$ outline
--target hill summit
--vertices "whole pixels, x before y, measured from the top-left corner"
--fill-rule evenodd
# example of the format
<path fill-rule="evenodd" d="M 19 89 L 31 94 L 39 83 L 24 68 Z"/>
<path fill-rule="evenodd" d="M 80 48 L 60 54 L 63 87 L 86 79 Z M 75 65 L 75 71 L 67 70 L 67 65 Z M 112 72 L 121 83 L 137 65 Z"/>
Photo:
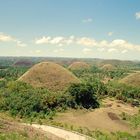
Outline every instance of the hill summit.
<path fill-rule="evenodd" d="M 72 70 L 86 69 L 90 68 L 90 65 L 85 62 L 74 62 L 70 65 L 69 66 L 68 68 Z"/>
<path fill-rule="evenodd" d="M 101 68 L 106 71 L 110 71 L 115 69 L 115 66 L 114 66 L 110 64 L 106 64 L 101 67 Z"/>
<path fill-rule="evenodd" d="M 45 87 L 49 89 L 51 91 L 59 91 L 63 90 L 68 87 L 71 83 L 78 83 L 80 82 L 78 78 L 75 76 L 69 71 L 63 67 L 57 64 L 50 62 L 42 62 L 40 63 L 35 65 L 19 78 L 19 81 L 22 81 L 30 84 L 34 87 Z"/>

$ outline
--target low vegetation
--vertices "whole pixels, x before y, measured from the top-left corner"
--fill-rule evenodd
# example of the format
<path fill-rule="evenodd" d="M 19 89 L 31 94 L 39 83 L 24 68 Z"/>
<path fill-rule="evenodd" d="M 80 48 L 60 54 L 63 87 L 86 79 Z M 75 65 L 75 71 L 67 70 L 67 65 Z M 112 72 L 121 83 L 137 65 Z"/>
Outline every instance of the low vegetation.
<path fill-rule="evenodd" d="M 46 89 L 36 88 L 36 89 L 32 87 L 25 83 L 20 82 L 16 81 L 18 82 L 9 82 L 3 86 L 3 89 L 1 89 L 0 94 L 0 107 L 1 111 L 8 111 L 14 116 L 19 115 L 17 116 L 24 117 L 35 117 L 40 116 L 38 117 L 44 118 L 55 113 L 55 111 L 59 110 L 64 110 L 69 107 L 74 108 L 80 107 L 87 108 L 95 108 L 99 106 L 99 104 L 95 95 L 94 96 L 94 91 L 91 85 L 79 84 L 74 84 L 64 93 L 58 93 L 50 92 Z"/>

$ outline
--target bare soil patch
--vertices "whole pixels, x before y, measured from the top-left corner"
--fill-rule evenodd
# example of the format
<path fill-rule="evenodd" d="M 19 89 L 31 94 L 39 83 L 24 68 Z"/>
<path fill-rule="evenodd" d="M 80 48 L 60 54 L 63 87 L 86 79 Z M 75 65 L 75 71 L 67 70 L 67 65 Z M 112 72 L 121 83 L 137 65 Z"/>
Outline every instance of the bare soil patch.
<path fill-rule="evenodd" d="M 108 115 L 111 120 L 120 120 L 118 116 L 114 113 L 110 112 L 108 112 Z"/>

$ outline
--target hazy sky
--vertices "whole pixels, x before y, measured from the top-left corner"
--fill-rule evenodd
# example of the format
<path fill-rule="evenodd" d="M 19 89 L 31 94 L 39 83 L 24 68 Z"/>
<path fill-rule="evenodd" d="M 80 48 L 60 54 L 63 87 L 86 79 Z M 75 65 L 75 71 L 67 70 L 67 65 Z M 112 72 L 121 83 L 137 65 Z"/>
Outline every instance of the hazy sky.
<path fill-rule="evenodd" d="M 73 57 L 85 57 L 100 58 L 104 58 L 131 59 L 140 59 L 140 0 L 0 0 L 0 56 L 50 56 Z"/>

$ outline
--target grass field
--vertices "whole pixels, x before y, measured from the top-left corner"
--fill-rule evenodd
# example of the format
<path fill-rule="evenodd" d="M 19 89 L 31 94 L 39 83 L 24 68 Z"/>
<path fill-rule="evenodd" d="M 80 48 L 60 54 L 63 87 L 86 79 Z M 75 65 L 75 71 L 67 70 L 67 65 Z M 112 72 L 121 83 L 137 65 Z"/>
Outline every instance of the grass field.
<path fill-rule="evenodd" d="M 132 129 L 132 128 L 127 122 L 122 120 L 120 116 L 123 112 L 132 116 L 133 115 L 138 113 L 138 108 L 131 107 L 130 105 L 126 104 L 116 100 L 113 100 L 109 98 L 103 100 L 102 106 L 101 108 L 89 111 L 90 110 L 71 110 L 67 111 L 64 113 L 58 113 L 56 117 L 54 117 L 54 121 L 64 123 L 70 125 L 81 127 L 85 127 L 91 130 L 96 130 L 96 129 L 104 131 L 114 132 L 121 131 L 130 132 L 128 133 L 139 131 Z"/>

